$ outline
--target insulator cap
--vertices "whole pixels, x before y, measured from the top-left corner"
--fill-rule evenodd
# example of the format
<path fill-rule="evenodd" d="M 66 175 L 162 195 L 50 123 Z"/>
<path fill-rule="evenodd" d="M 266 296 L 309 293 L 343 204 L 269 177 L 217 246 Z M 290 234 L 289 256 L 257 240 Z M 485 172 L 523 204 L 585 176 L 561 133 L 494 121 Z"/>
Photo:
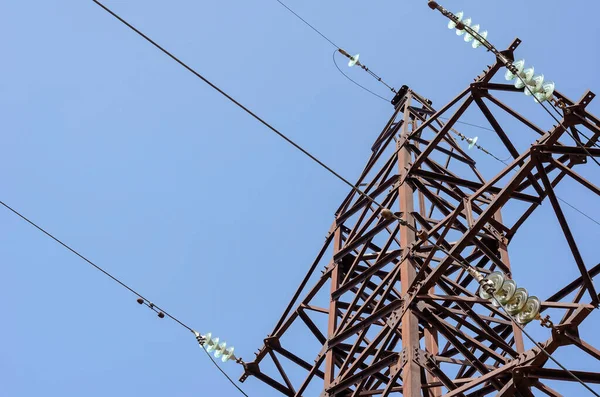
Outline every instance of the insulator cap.
<path fill-rule="evenodd" d="M 428 4 L 429 8 L 431 8 L 433 10 L 437 9 L 438 5 L 439 6 L 437 2 L 433 1 L 429 1 Z"/>

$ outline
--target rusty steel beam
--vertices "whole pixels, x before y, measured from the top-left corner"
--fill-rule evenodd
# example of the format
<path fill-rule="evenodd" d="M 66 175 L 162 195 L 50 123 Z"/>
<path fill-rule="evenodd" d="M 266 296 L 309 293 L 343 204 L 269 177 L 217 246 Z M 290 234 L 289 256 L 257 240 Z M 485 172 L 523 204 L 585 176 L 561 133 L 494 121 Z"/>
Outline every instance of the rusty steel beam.
<path fill-rule="evenodd" d="M 578 382 L 571 375 L 562 370 L 559 370 L 547 368 L 531 368 L 526 370 L 529 377 L 574 382 Z M 581 380 L 584 382 L 589 383 L 600 384 L 600 374 L 593 372 L 589 372 L 572 370 L 571 372 Z"/>

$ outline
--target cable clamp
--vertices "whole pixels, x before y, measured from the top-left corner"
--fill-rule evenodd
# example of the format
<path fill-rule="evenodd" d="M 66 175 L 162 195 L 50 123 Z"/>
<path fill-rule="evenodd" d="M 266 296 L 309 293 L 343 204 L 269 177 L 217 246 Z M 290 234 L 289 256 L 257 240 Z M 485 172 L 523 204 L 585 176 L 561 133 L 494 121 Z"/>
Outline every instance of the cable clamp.
<path fill-rule="evenodd" d="M 196 338 L 196 339 L 201 347 L 203 347 L 206 340 L 201 334 L 194 330 L 192 330 Z"/>
<path fill-rule="evenodd" d="M 136 301 L 138 302 L 137 303 L 141 305 L 145 304 L 147 306 L 153 311 L 157 313 L 158 317 L 162 319 L 163 317 L 164 319 L 165 315 L 162 311 L 158 310 L 152 302 L 148 301 L 141 297 L 139 297 Z"/>
<path fill-rule="evenodd" d="M 343 55 L 349 58 L 351 58 L 351 55 L 344 50 L 340 48 L 338 48 L 338 52 L 339 52 Z"/>

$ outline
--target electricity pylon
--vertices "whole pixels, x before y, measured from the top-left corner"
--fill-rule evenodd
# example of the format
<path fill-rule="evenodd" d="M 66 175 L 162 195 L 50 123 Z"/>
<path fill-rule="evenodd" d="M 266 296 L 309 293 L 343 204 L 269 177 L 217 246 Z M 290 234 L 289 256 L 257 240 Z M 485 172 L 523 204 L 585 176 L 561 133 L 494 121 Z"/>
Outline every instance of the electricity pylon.
<path fill-rule="evenodd" d="M 553 369 L 547 355 L 568 344 L 600 361 L 600 352 L 580 338 L 578 328 L 600 301 L 592 279 L 600 272 L 600 265 L 585 264 L 554 188 L 568 178 L 600 196 L 600 190 L 574 170 L 588 162 L 590 156 L 600 157 L 600 149 L 594 147 L 600 135 L 600 121 L 585 110 L 595 95 L 588 91 L 576 102 L 555 91 L 553 101 L 559 111 L 560 123 L 545 131 L 497 98 L 497 93 L 523 95 L 520 88 L 491 80 L 504 66 L 499 62 L 489 67 L 455 98 L 437 111 L 430 101 L 405 86 L 393 100 L 395 112 L 371 147 L 371 156 L 356 183 L 368 198 L 353 189 L 339 207 L 325 243 L 279 321 L 252 362 L 246 363 L 242 381 L 252 375 L 287 396 L 448 396 L 532 396 L 534 388 L 549 396 L 560 396 L 545 380 L 574 381 L 573 374 L 585 382 L 600 383 L 600 373 Z M 499 272 L 502 281 L 512 278 L 508 248 L 513 238 L 527 238 L 516 233 L 540 206 L 552 208 L 581 275 L 541 302 L 540 309 L 532 308 L 531 318 L 518 324 L 494 299 L 482 299 L 481 282 L 473 275 Z M 456 137 L 457 124 L 467 109 L 480 110 L 513 159 L 491 178 L 485 178 Z M 521 327 L 535 317 L 538 321 L 529 326 L 547 326 L 549 338 L 526 350 Z M 525 131 L 533 131 L 538 139 L 519 153 L 513 133 L 523 136 Z M 520 127 L 505 130 L 492 112 L 502 112 Z M 502 54 L 514 62 L 513 53 L 521 41 L 517 40 Z M 485 290 L 503 294 L 491 283 Z M 544 315 L 551 311 L 554 324 Z M 510 222 L 501 215 L 510 212 Z"/>

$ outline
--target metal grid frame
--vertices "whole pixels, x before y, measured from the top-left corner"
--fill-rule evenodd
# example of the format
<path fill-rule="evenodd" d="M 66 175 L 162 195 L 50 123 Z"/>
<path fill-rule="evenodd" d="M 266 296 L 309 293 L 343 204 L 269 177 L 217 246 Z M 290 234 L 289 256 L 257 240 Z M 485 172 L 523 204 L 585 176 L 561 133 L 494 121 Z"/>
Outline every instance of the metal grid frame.
<path fill-rule="evenodd" d="M 275 327 L 252 362 L 246 363 L 242 382 L 252 375 L 287 396 L 302 396 L 311 382 L 323 382 L 322 396 L 486 396 L 532 396 L 532 387 L 552 397 L 561 395 L 542 382 L 546 379 L 572 381 L 566 372 L 544 367 L 549 359 L 537 348 L 525 350 L 521 332 L 501 310 L 476 295 L 478 284 L 452 258 L 393 219 L 383 216 L 379 208 L 353 190 L 340 206 L 322 249 Z M 559 309 L 565 313 L 542 346 L 550 353 L 565 345 L 575 345 L 583 353 L 600 360 L 600 351 L 579 338 L 578 327 L 600 302 L 592 279 L 600 272 L 600 264 L 590 268 L 585 263 L 553 189 L 567 176 L 600 197 L 600 189 L 573 170 L 590 156 L 600 157 L 600 149 L 592 147 L 600 137 L 600 121 L 585 110 L 595 95 L 588 91 L 576 102 L 557 92 L 556 95 L 563 105 L 561 124 L 545 131 L 494 96 L 497 91 L 519 91 L 511 85 L 492 83 L 491 78 L 504 67 L 499 61 L 479 75 L 471 85 L 437 112 L 427 99 L 410 90 L 396 104 L 394 114 L 372 146 L 372 154 L 356 185 L 386 208 L 398 209 L 397 215 L 450 252 L 452 256 L 468 262 L 485 274 L 498 269 L 510 276 L 508 245 L 524 222 L 548 198 L 581 275 L 541 303 L 542 310 Z M 487 181 L 477 170 L 475 162 L 460 146 L 451 133 L 469 107 L 479 108 L 514 160 Z M 511 116 L 526 128 L 540 135 L 530 148 L 520 153 L 491 111 L 489 104 Z M 292 326 L 304 329 L 321 349 L 309 359 L 303 346 L 282 341 Z M 501 210 L 516 201 L 527 205 L 515 222 L 508 224 L 502 220 Z M 560 142 L 568 128 L 588 149 Z M 600 373 L 572 371 L 585 382 L 600 383 Z M 307 372 L 301 381 L 291 376 L 289 365 Z M 512 60 L 519 38 L 502 54 Z M 316 297 L 326 292 L 329 305 L 318 306 Z M 588 132 L 589 140 L 580 136 L 574 126 Z M 325 261 L 326 265 L 319 277 L 317 267 Z M 447 121 L 439 119 L 456 108 Z M 564 300 L 574 293 L 572 301 Z"/>

